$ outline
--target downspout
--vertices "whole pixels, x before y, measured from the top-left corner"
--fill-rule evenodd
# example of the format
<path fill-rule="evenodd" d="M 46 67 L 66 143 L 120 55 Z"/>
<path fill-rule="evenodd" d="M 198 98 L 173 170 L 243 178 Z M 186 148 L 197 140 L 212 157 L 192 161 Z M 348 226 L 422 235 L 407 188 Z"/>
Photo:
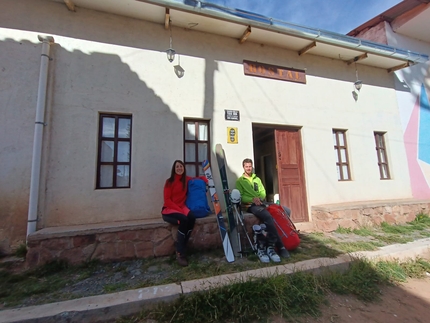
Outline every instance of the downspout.
<path fill-rule="evenodd" d="M 54 42 L 54 38 L 51 36 L 44 36 L 38 35 L 38 39 L 42 42 L 42 48 L 40 68 L 37 101 L 35 123 L 32 160 L 31 175 L 29 201 L 27 231 L 27 236 L 36 231 L 37 225 L 37 218 L 39 194 L 39 190 L 41 167 L 42 146 L 43 132 L 45 124 L 44 120 L 46 100 L 47 90 L 48 72 L 50 57 L 49 58 L 50 46 Z"/>

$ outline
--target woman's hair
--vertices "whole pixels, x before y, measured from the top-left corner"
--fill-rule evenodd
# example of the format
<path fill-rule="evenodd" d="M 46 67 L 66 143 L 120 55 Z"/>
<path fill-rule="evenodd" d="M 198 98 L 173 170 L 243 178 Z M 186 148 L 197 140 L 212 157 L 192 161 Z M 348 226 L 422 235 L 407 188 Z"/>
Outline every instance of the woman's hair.
<path fill-rule="evenodd" d="M 186 185 L 186 171 L 185 164 L 180 160 L 175 160 L 172 166 L 171 173 L 171 175 L 167 181 L 171 184 L 173 183 L 176 174 L 175 169 L 176 163 L 180 163 L 184 168 L 184 173 L 182 174 L 181 181 L 183 185 L 183 189 L 185 189 Z"/>

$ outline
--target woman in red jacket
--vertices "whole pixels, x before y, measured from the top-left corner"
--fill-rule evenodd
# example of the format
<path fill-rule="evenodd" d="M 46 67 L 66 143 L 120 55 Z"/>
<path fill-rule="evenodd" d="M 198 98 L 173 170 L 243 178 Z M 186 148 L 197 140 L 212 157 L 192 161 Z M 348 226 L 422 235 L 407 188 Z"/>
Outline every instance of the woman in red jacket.
<path fill-rule="evenodd" d="M 188 262 L 185 256 L 185 248 L 195 224 L 195 217 L 185 204 L 187 193 L 187 185 L 191 177 L 187 176 L 184 163 L 177 159 L 173 164 L 170 177 L 166 181 L 164 188 L 164 204 L 161 212 L 164 221 L 173 224 L 179 224 L 177 235 L 176 249 L 177 255 L 177 263 L 182 266 L 187 266 Z M 207 182 L 206 178 L 200 177 Z"/>

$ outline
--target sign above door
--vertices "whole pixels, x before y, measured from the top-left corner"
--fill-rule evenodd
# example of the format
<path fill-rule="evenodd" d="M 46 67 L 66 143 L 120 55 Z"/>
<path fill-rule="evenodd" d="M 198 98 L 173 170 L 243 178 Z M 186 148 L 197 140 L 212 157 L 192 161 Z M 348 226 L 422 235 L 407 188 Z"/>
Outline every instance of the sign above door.
<path fill-rule="evenodd" d="M 243 62 L 244 70 L 245 75 L 267 78 L 306 84 L 306 74 L 304 70 L 293 69 L 280 66 L 272 65 L 263 63 L 244 60 Z"/>

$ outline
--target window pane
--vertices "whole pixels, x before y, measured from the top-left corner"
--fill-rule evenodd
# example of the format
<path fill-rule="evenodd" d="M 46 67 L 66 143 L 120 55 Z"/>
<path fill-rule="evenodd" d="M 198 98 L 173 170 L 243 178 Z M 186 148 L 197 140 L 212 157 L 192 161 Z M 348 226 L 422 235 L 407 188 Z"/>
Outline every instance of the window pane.
<path fill-rule="evenodd" d="M 341 180 L 340 167 L 339 165 L 336 166 L 337 170 L 337 174 L 338 180 Z"/>
<path fill-rule="evenodd" d="M 199 143 L 198 146 L 198 162 L 202 162 L 207 159 L 208 153 L 208 147 L 207 143 Z"/>
<path fill-rule="evenodd" d="M 343 163 L 347 162 L 346 155 L 346 149 L 342 149 L 340 150 L 341 156 L 341 162 Z"/>
<path fill-rule="evenodd" d="M 342 166 L 343 178 L 344 180 L 348 180 L 349 179 L 348 172 L 348 166 L 344 165 Z"/>
<path fill-rule="evenodd" d="M 130 138 L 131 132 L 130 134 L 131 126 L 131 120 L 128 118 L 119 118 L 118 133 L 118 137 L 121 138 Z"/>
<path fill-rule="evenodd" d="M 199 138 L 197 139 L 207 141 L 208 139 L 208 135 L 207 131 L 208 127 L 207 124 L 199 124 Z"/>
<path fill-rule="evenodd" d="M 379 152 L 380 162 L 386 163 L 384 162 L 386 162 L 385 157 L 384 151 L 383 150 L 379 150 Z"/>
<path fill-rule="evenodd" d="M 196 160 L 195 148 L 195 144 L 191 143 L 186 143 L 185 146 L 185 162 L 195 162 Z"/>
<path fill-rule="evenodd" d="M 118 142 L 118 152 L 117 161 L 120 162 L 129 162 L 130 160 L 130 142 Z"/>
<path fill-rule="evenodd" d="M 115 118 L 105 117 L 103 117 L 102 136 L 103 137 L 113 138 L 115 133 Z"/>
<path fill-rule="evenodd" d="M 336 134 L 337 133 L 333 132 L 333 141 L 335 145 L 337 145 L 337 141 Z"/>
<path fill-rule="evenodd" d="M 114 142 L 112 141 L 102 141 L 101 154 L 101 162 L 113 162 L 114 150 Z"/>
<path fill-rule="evenodd" d="M 187 122 L 186 124 L 186 128 L 185 139 L 188 140 L 195 140 L 195 126 L 194 122 L 191 123 Z"/>
<path fill-rule="evenodd" d="M 382 173 L 381 176 L 383 179 L 387 179 L 388 178 L 387 165 L 381 165 L 381 169 Z"/>
<path fill-rule="evenodd" d="M 344 139 L 344 135 L 343 133 L 339 133 L 339 145 L 341 146 L 345 146 Z"/>
<path fill-rule="evenodd" d="M 335 159 L 337 163 L 339 162 L 339 158 L 338 151 L 336 148 L 334 151 L 335 155 Z"/>
<path fill-rule="evenodd" d="M 100 187 L 112 187 L 113 185 L 113 166 L 109 165 L 102 165 L 100 169 Z"/>
<path fill-rule="evenodd" d="M 197 176 L 196 173 L 196 167 L 193 165 L 186 165 L 186 170 L 187 176 L 189 176 L 193 177 Z"/>
<path fill-rule="evenodd" d="M 128 187 L 129 185 L 129 166 L 125 165 L 118 165 L 117 167 L 117 171 L 116 186 L 119 187 Z"/>

